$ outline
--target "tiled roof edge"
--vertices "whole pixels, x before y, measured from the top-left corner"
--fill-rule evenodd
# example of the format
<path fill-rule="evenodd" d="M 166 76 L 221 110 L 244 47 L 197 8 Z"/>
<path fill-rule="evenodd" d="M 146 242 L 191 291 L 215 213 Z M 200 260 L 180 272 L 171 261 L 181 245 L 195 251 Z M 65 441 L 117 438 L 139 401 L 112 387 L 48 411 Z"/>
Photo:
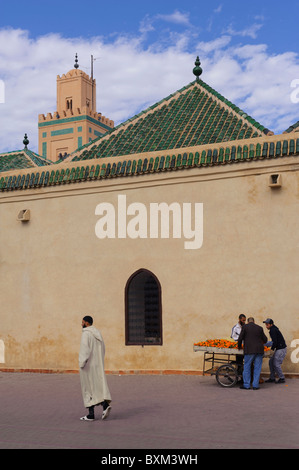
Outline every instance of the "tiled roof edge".
<path fill-rule="evenodd" d="M 42 156 L 37 154 L 34 152 L 28 149 L 25 149 L 21 152 L 23 152 L 38 166 L 50 165 L 54 163 L 53 162 Z"/>
<path fill-rule="evenodd" d="M 34 172 L 33 171 L 17 175 L 3 176 L 0 179 L 0 192 L 7 191 L 31 189 L 57 185 L 74 183 L 118 177 L 135 176 L 164 171 L 171 171 L 229 164 L 233 164 L 268 159 L 274 159 L 299 155 L 299 139 L 280 139 L 273 142 L 267 141 L 241 145 L 230 145 L 214 148 L 211 146 L 207 146 L 202 150 L 197 152 L 181 153 L 174 155 L 160 156 L 142 159 L 137 157 L 116 163 L 108 163 L 89 165 L 82 165 L 70 168 L 52 169 Z"/>
<path fill-rule="evenodd" d="M 6 156 L 14 154 L 19 154 L 23 152 L 24 150 L 24 149 L 22 150 L 16 150 L 4 152 L 0 153 L 0 158 L 4 156 Z"/>
<path fill-rule="evenodd" d="M 202 86 L 214 96 L 231 108 L 232 110 L 242 117 L 242 118 L 247 120 L 251 126 L 253 126 L 258 130 L 262 132 L 267 131 L 268 131 L 268 129 L 253 118 L 237 106 L 235 105 L 214 89 L 209 85 L 204 82 L 203 80 L 200 80 L 196 83 L 198 83 Z"/>
<path fill-rule="evenodd" d="M 38 167 L 47 166 L 52 164 L 54 163 L 28 149 L 22 149 L 0 154 L 0 159 L 5 157 L 10 157 L 11 159 L 10 161 L 17 157 L 17 156 L 21 155 L 24 160 L 28 162 L 28 165 L 32 166 L 34 169 L 34 167 Z M 7 164 L 8 168 L 5 167 L 0 170 L 0 174 L 7 171 L 13 171 L 14 169 L 10 167 L 9 163 Z M 26 169 L 26 166 L 24 166 L 24 169 Z"/>
<path fill-rule="evenodd" d="M 285 132 L 286 133 L 290 133 L 292 132 L 299 127 L 299 121 L 297 121 L 297 122 L 289 127 Z"/>

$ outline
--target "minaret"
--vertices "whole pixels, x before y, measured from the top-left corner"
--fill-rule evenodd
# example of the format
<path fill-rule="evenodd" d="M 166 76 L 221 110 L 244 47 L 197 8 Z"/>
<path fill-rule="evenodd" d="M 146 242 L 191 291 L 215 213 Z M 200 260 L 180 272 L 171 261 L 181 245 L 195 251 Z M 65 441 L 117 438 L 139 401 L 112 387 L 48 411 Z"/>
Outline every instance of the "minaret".
<path fill-rule="evenodd" d="M 56 161 L 67 156 L 78 148 L 103 135 L 114 127 L 114 122 L 106 118 L 96 111 L 96 80 L 89 76 L 79 68 L 78 57 L 76 53 L 74 68 L 67 73 L 57 77 L 57 109 L 55 113 L 43 114 L 39 115 L 39 154 L 52 161 Z"/>

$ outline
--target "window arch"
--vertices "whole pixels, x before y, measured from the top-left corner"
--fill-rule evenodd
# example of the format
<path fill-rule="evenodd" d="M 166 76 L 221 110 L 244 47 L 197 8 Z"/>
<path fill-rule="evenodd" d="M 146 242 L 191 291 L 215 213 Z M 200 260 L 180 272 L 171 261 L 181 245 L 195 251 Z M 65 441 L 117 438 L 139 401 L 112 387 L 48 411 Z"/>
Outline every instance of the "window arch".
<path fill-rule="evenodd" d="M 130 277 L 126 285 L 125 292 L 126 322 L 126 345 L 162 345 L 162 317 L 161 294 L 161 286 L 155 275 L 146 269 L 140 269 Z"/>

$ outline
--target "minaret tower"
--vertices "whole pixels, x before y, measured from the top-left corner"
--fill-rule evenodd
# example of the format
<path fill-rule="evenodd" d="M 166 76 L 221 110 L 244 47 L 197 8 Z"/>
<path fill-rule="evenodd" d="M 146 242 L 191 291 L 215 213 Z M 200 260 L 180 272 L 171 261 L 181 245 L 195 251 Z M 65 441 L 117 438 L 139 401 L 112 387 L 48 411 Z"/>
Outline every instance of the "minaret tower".
<path fill-rule="evenodd" d="M 71 153 L 82 146 L 111 130 L 114 126 L 114 122 L 106 118 L 96 111 L 96 80 L 89 76 L 79 68 L 78 60 L 78 56 L 76 53 L 74 68 L 67 73 L 57 77 L 57 112 L 39 115 L 39 154 L 50 160 L 55 161 Z"/>

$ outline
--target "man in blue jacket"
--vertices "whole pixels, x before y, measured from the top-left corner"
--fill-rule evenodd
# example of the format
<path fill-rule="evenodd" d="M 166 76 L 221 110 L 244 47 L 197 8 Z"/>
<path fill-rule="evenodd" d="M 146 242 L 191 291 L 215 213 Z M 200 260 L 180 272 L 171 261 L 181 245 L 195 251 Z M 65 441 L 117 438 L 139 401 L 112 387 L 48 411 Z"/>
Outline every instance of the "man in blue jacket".
<path fill-rule="evenodd" d="M 274 352 L 273 356 L 270 358 L 269 362 L 270 374 L 270 378 L 266 382 L 281 383 L 285 383 L 285 377 L 282 371 L 281 366 L 287 352 L 287 347 L 283 336 L 279 329 L 274 324 L 272 319 L 269 318 L 264 321 L 266 327 L 269 331 L 272 342 L 271 348 Z M 277 382 L 275 380 L 275 374 L 277 374 L 278 378 Z"/>

